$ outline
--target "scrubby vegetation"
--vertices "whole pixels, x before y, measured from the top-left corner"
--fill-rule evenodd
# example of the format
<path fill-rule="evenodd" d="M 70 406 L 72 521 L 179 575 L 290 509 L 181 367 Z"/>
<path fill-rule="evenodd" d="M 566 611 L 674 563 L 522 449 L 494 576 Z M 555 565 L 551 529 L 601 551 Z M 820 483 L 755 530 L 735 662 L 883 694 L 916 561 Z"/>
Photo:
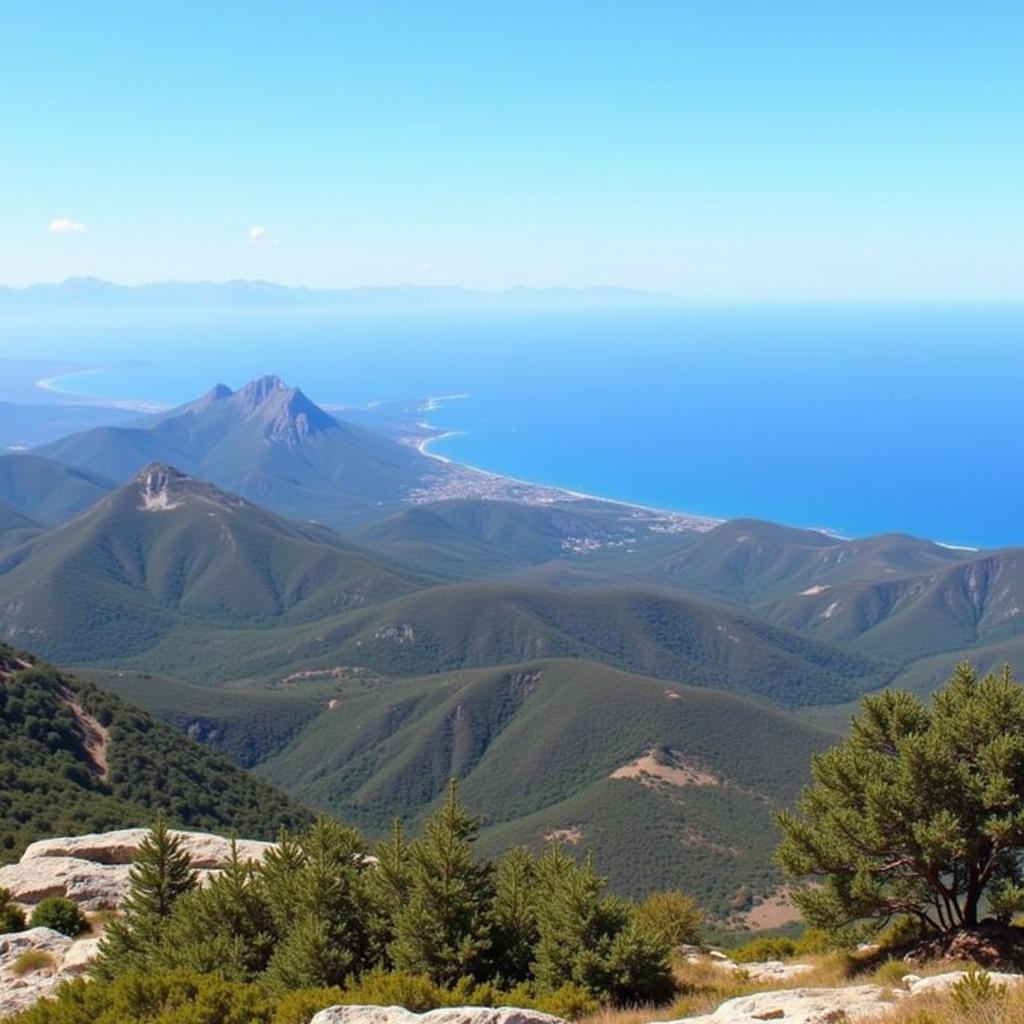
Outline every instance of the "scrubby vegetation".
<path fill-rule="evenodd" d="M 44 950 L 36 949 L 26 949 L 17 956 L 11 968 L 12 973 L 18 977 L 49 967 L 53 964 L 54 960 L 52 954 Z"/>
<path fill-rule="evenodd" d="M 260 780 L 245 774 L 223 757 L 191 741 L 139 709 L 0 644 L 0 863 L 17 859 L 27 844 L 41 837 L 126 827 L 151 818 L 155 808 L 162 807 L 176 826 L 212 829 L 234 828 L 247 836 L 271 838 L 282 824 L 294 826 L 310 821 L 310 815 L 299 805 Z"/>
<path fill-rule="evenodd" d="M 0 934 L 6 934 L 24 930 L 26 926 L 25 916 L 22 910 L 11 902 L 11 892 L 7 889 L 0 886 Z"/>
<path fill-rule="evenodd" d="M 1009 669 L 982 678 L 970 664 L 961 664 L 948 684 L 933 696 L 930 708 L 912 694 L 894 690 L 866 698 L 845 742 L 813 759 L 814 785 L 805 792 L 796 812 L 779 816 L 785 837 L 779 851 L 780 862 L 792 875 L 817 878 L 818 883 L 795 896 L 808 922 L 834 931 L 865 922 L 885 922 L 897 914 L 911 917 L 924 932 L 943 933 L 978 926 L 984 900 L 998 922 L 1006 924 L 1024 905 L 1021 853 L 1024 849 L 1024 687 L 1015 683 Z"/>
<path fill-rule="evenodd" d="M 680 894 L 662 894 L 639 907 L 609 893 L 590 860 L 578 862 L 556 845 L 539 858 L 520 848 L 495 863 L 474 857 L 473 846 L 480 824 L 462 806 L 453 782 L 444 803 L 417 838 L 409 840 L 399 826 L 370 853 L 359 832 L 322 817 L 297 837 L 285 832 L 260 865 L 234 858 L 207 886 L 198 887 L 187 856 L 162 817 L 158 819 L 133 865 L 124 913 L 106 929 L 91 985 L 65 987 L 55 1007 L 37 1008 L 22 1019 L 35 1022 L 103 1021 L 146 988 L 145 1005 L 159 1007 L 201 998 L 220 999 L 224 1021 L 237 1009 L 244 1021 L 284 1021 L 283 1009 L 345 1001 L 399 1003 L 417 1009 L 460 1003 L 530 1005 L 575 1018 L 600 1006 L 666 1001 L 675 989 L 668 957 L 671 943 L 680 935 L 691 937 L 700 919 L 692 902 Z"/>
<path fill-rule="evenodd" d="M 88 930 L 89 925 L 85 916 L 76 903 L 64 897 L 55 896 L 43 899 L 34 907 L 29 923 L 31 927 L 46 927 L 73 938 Z"/>

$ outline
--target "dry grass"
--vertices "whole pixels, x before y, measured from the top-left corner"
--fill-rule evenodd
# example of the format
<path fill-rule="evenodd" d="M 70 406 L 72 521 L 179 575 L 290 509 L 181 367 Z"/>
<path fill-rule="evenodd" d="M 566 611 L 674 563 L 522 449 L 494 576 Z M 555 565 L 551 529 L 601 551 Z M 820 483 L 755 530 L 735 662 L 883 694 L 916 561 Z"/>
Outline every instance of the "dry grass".
<path fill-rule="evenodd" d="M 800 988 L 834 988 L 872 984 L 898 992 L 904 976 L 910 973 L 925 976 L 967 969 L 970 965 L 946 963 L 912 967 L 896 959 L 881 963 L 843 951 L 794 958 L 793 962 L 811 964 L 814 970 L 786 979 L 751 980 L 743 970 L 735 971 L 718 966 L 708 958 L 695 963 L 677 963 L 674 974 L 681 994 L 672 1002 L 664 1005 L 622 1009 L 606 1008 L 581 1020 L 578 1024 L 648 1024 L 655 1021 L 671 1021 L 711 1013 L 727 1000 L 755 993 Z M 959 1012 L 951 995 L 920 997 L 897 1004 L 892 1016 L 884 1019 L 886 1024 L 1024 1024 L 1024 990 L 1005 999 L 999 1005 L 976 1007 L 970 1012 Z M 1007 1016 L 1009 1003 L 1018 1002 L 1014 1015 Z"/>
<path fill-rule="evenodd" d="M 893 1011 L 878 1021 L 878 1024 L 1024 1024 L 1024 989 L 1017 987 L 997 994 L 991 998 L 981 1001 L 958 1001 L 952 993 L 922 995 L 907 999 L 897 1004 Z"/>
<path fill-rule="evenodd" d="M 100 910 L 87 915 L 88 922 L 91 934 L 95 936 L 101 935 L 108 923 L 120 917 L 119 912 L 112 910 Z"/>
<path fill-rule="evenodd" d="M 16 959 L 11 969 L 16 976 L 21 977 L 29 973 L 52 966 L 54 962 L 53 956 L 46 951 L 35 949 L 28 949 L 21 953 Z"/>

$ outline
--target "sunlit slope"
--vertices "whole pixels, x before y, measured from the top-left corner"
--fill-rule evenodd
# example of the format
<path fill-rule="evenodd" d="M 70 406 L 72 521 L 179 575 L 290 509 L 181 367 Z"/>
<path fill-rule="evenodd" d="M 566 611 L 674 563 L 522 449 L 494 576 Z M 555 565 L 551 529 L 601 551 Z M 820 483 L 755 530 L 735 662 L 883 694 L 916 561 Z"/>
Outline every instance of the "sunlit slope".
<path fill-rule="evenodd" d="M 196 630 L 203 623 L 244 624 L 315 619 L 390 598 L 423 584 L 418 578 L 357 549 L 325 529 L 294 523 L 169 467 L 155 464 L 75 520 L 37 537 L 9 554 L 0 566 L 0 635 L 60 660 L 79 662 L 120 657 L 144 651 L 170 630 Z"/>
<path fill-rule="evenodd" d="M 262 774 L 309 804 L 329 810 L 379 834 L 395 815 L 415 821 L 426 814 L 452 775 L 461 778 L 465 801 L 485 816 L 487 849 L 522 841 L 538 847 L 554 834 L 595 849 L 619 888 L 630 891 L 684 883 L 690 873 L 701 876 L 702 891 L 716 902 L 726 901 L 747 874 L 763 884 L 775 878 L 768 862 L 774 839 L 771 811 L 791 800 L 807 778 L 810 757 L 835 737 L 777 711 L 722 693 L 629 674 L 591 662 L 546 660 L 391 683 L 375 691 L 338 697 L 278 753 L 258 767 Z"/>

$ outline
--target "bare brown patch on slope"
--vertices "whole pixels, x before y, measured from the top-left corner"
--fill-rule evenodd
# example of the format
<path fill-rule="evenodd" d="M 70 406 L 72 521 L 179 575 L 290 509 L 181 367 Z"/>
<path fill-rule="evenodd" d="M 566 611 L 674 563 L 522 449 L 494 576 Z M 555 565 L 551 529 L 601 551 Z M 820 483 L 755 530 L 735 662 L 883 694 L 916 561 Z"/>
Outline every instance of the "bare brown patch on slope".
<path fill-rule="evenodd" d="M 662 784 L 678 787 L 695 786 L 718 786 L 724 784 L 721 778 L 689 761 L 679 751 L 654 748 L 635 760 L 617 769 L 609 777 L 613 779 L 632 779 L 650 787 L 655 787 Z"/>
<path fill-rule="evenodd" d="M 108 755 L 110 740 L 109 730 L 83 708 L 72 691 L 62 687 L 59 693 L 72 712 L 80 729 L 84 749 L 91 765 L 101 781 L 107 781 L 109 774 Z"/>

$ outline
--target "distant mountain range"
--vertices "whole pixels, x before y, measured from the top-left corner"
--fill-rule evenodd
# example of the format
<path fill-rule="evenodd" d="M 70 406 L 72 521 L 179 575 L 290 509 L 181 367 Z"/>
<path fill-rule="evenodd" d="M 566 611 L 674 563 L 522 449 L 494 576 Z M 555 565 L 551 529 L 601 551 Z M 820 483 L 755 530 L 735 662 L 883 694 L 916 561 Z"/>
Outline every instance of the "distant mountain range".
<path fill-rule="evenodd" d="M 485 848 L 558 839 L 597 847 L 601 865 L 623 892 L 687 882 L 722 916 L 736 913 L 780 882 L 771 863 L 771 809 L 789 801 L 806 776 L 809 755 L 834 737 L 806 719 L 838 725 L 859 695 L 894 682 L 927 692 L 967 656 L 983 666 L 1024 662 L 1024 550 L 966 551 L 899 534 L 850 540 L 748 519 L 715 523 L 532 487 L 429 458 L 411 445 L 338 419 L 273 376 L 235 390 L 222 386 L 177 409 L 71 435 L 37 450 L 0 456 L 0 637 L 71 665 L 308 803 L 380 832 L 394 813 L 420 820 L 436 802 L 450 773 L 463 777 L 466 797 L 486 817 Z"/>
<path fill-rule="evenodd" d="M 88 277 L 68 279 L 62 282 L 37 284 L 22 288 L 0 287 L 0 309 L 53 311 L 67 307 L 96 306 L 130 308 L 203 307 L 309 307 L 347 309 L 386 308 L 546 308 L 562 306 L 610 306 L 669 305 L 675 301 L 671 296 L 652 292 L 604 286 L 585 288 L 536 288 L 518 287 L 493 291 L 472 290 L 458 287 L 408 284 L 337 289 L 318 289 L 286 286 L 258 280 L 235 280 L 224 282 L 188 282 L 174 281 L 127 286 Z"/>

